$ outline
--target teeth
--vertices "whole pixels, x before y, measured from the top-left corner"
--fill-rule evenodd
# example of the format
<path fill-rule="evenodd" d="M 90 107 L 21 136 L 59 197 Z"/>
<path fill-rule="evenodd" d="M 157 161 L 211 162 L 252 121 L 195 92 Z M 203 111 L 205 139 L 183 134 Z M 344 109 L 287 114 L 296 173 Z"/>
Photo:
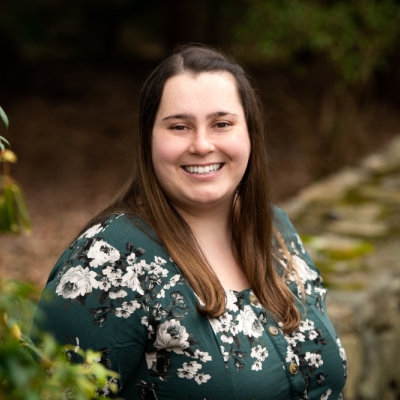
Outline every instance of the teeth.
<path fill-rule="evenodd" d="M 219 170 L 222 166 L 222 164 L 211 164 L 213 165 L 201 166 L 185 166 L 184 169 L 188 172 L 192 174 L 196 174 L 195 173 L 199 174 L 203 174 Z"/>

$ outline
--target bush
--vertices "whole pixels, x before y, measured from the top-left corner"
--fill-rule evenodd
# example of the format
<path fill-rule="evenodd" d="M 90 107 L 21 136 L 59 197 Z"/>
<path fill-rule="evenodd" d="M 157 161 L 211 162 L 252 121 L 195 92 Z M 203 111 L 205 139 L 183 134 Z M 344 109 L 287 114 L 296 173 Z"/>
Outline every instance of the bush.
<path fill-rule="evenodd" d="M 36 305 L 34 300 L 38 292 L 33 285 L 14 280 L 4 281 L 0 276 L 0 400 L 44 400 L 67 399 L 82 400 L 97 398 L 104 398 L 116 390 L 116 373 L 108 370 L 100 364 L 101 354 L 90 350 L 84 351 L 73 346 L 59 346 L 51 335 L 38 332 L 33 332 L 40 346 L 36 345 L 29 337 L 31 321 Z M 10 144 L 4 137 L 0 136 L 0 162 L 3 166 L 3 170 L 0 174 L 0 233 L 14 233 L 29 232 L 31 227 L 25 204 L 20 187 L 11 176 L 8 163 L 17 161 L 15 154 L 5 147 L 4 143 Z M 78 353 L 83 364 L 71 364 L 72 353 Z M 8 129 L 8 118 L 0 106 L 0 117 Z"/>
<path fill-rule="evenodd" d="M 40 335 L 40 347 L 33 343 L 28 334 L 35 304 L 33 300 L 37 296 L 37 291 L 32 285 L 14 280 L 5 281 L 0 278 L 0 398 L 4 400 L 40 400 L 65 399 L 84 400 L 94 398 L 105 398 L 116 390 L 115 380 L 117 376 L 115 372 L 109 371 L 99 363 L 100 354 L 89 350 L 85 352 L 72 346 L 59 346 L 51 335 L 47 334 Z M 71 364 L 69 360 L 71 352 L 77 352 L 82 358 L 83 364 Z"/>

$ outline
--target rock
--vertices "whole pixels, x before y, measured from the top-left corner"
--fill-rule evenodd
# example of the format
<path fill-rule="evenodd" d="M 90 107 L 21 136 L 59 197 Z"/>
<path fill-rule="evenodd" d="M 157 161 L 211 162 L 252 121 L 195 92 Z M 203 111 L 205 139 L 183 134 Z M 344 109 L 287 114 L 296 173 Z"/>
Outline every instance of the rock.
<path fill-rule="evenodd" d="M 391 141 L 382 151 L 367 157 L 354 168 L 347 168 L 303 190 L 297 196 L 281 206 L 286 210 L 303 239 L 306 247 L 320 270 L 329 289 L 328 300 L 328 313 L 347 352 L 349 373 L 344 393 L 345 400 L 396 400 L 400 399 L 400 249 L 400 135 Z"/>
<path fill-rule="evenodd" d="M 301 200 L 308 203 L 314 201 L 328 201 L 330 202 L 341 199 L 347 191 L 359 185 L 367 179 L 367 175 L 362 170 L 349 167 L 329 177 L 302 190 L 299 195 Z"/>
<path fill-rule="evenodd" d="M 384 237 L 389 231 L 389 225 L 384 222 L 355 221 L 347 220 L 341 221 L 336 221 L 329 224 L 326 228 L 329 231 L 338 234 L 348 235 L 353 236 L 365 238 L 373 238 Z"/>
<path fill-rule="evenodd" d="M 400 190 L 396 190 L 379 186 L 371 185 L 367 185 L 360 188 L 359 192 L 360 196 L 370 200 L 374 200 L 378 202 L 382 202 L 386 204 L 393 204 L 397 205 L 400 204 Z"/>

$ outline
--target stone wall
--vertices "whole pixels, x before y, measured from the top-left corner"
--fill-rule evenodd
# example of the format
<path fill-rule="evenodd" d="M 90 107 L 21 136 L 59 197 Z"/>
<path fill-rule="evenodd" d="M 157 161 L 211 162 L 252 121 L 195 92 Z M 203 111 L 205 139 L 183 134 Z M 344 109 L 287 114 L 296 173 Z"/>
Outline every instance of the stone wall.
<path fill-rule="evenodd" d="M 303 190 L 299 195 L 280 206 L 287 211 L 315 262 L 320 269 L 328 289 L 328 311 L 348 355 L 349 373 L 344 395 L 346 400 L 400 400 L 400 136 L 395 138 L 380 152 L 369 156 L 353 167 L 345 169 Z"/>

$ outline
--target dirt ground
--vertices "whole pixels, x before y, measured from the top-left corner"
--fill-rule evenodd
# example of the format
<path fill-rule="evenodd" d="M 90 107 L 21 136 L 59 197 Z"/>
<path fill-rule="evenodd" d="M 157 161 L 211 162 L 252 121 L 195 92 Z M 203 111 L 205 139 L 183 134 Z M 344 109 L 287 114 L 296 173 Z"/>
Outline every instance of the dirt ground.
<path fill-rule="evenodd" d="M 7 136 L 20 160 L 12 169 L 13 175 L 21 184 L 24 189 L 34 229 L 30 236 L 22 235 L 18 237 L 4 235 L 0 237 L 0 276 L 7 278 L 14 277 L 31 281 L 43 286 L 54 263 L 85 223 L 111 199 L 128 175 L 132 144 L 130 135 L 135 125 L 135 115 L 140 83 L 128 75 L 119 75 L 114 73 L 82 68 L 79 72 L 64 77 L 63 85 L 54 84 L 52 90 L 38 91 L 13 99 L 5 108 L 10 120 L 10 131 L 0 130 L 0 134 Z M 273 140 L 272 159 L 272 190 L 274 202 L 278 202 L 294 194 L 313 180 L 307 153 L 298 151 L 295 146 L 290 146 L 286 136 L 281 140 Z M 400 132 L 400 119 L 392 109 L 379 117 L 391 119 L 376 134 L 382 137 L 382 145 L 395 134 Z M 279 127 L 274 127 L 275 133 L 279 136 Z"/>

